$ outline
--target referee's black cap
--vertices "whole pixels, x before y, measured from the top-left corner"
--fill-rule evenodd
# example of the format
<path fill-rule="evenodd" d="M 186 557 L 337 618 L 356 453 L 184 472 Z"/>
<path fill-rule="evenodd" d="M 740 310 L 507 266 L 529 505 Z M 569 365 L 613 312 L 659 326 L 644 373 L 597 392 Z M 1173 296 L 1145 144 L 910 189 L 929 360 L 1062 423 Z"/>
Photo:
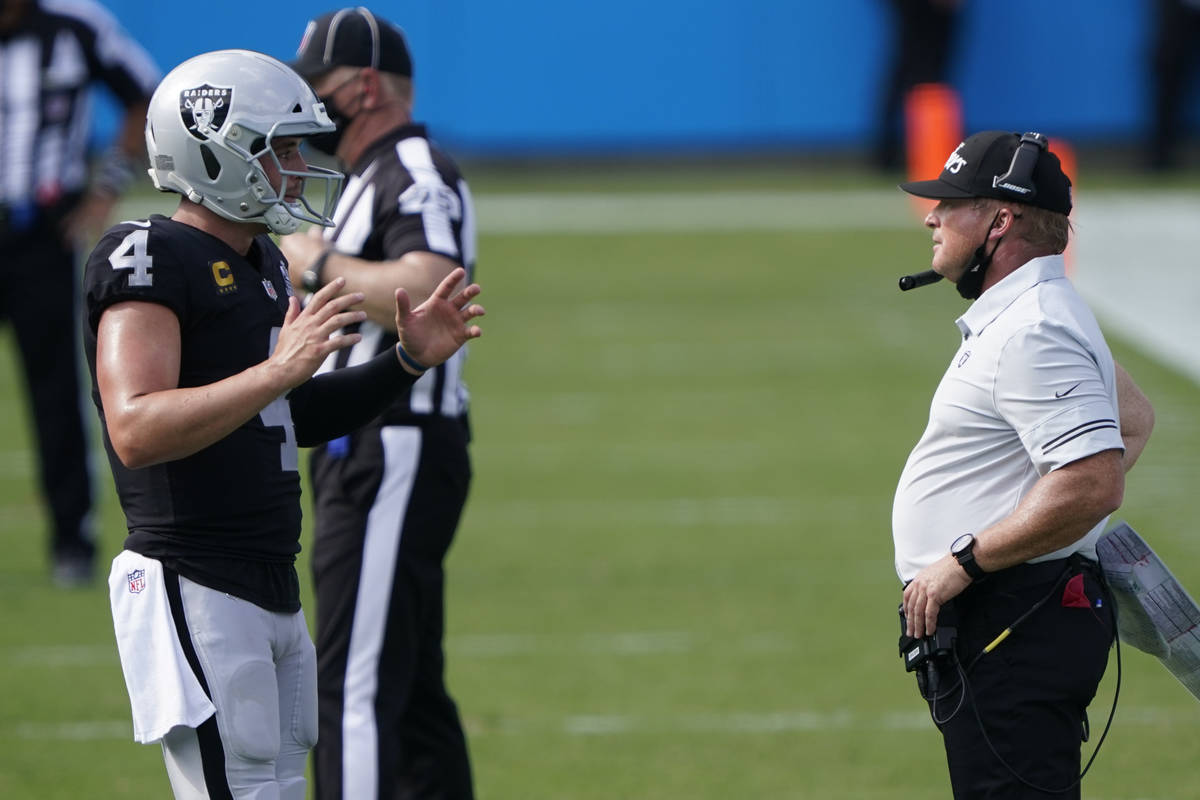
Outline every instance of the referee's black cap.
<path fill-rule="evenodd" d="M 1048 140 L 1040 134 L 990 130 L 974 134 L 958 145 L 948 158 L 938 179 L 903 182 L 900 189 L 917 196 L 934 199 L 992 198 L 1017 201 L 1054 212 L 1069 215 L 1072 208 L 1071 181 L 1064 172 L 1058 156 L 1048 149 Z"/>
<path fill-rule="evenodd" d="M 404 33 L 401 29 L 362 6 L 328 12 L 308 22 L 298 49 L 296 60 L 289 65 L 310 83 L 338 66 L 372 67 L 381 71 L 411 78 L 413 73 L 412 60 Z"/>

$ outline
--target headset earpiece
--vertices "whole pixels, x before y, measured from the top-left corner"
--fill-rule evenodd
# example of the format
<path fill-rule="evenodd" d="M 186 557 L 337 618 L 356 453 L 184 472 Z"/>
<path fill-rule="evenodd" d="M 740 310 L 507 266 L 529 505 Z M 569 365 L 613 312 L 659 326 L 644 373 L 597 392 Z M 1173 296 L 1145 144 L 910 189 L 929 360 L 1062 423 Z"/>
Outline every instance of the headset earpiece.
<path fill-rule="evenodd" d="M 1033 173 L 1039 159 L 1041 152 L 1048 149 L 1048 140 L 1042 133 L 1028 132 L 1022 135 L 1007 172 L 993 177 L 993 187 L 1012 194 L 1018 199 L 1025 201 L 1032 199 L 1037 192 L 1033 179 Z"/>

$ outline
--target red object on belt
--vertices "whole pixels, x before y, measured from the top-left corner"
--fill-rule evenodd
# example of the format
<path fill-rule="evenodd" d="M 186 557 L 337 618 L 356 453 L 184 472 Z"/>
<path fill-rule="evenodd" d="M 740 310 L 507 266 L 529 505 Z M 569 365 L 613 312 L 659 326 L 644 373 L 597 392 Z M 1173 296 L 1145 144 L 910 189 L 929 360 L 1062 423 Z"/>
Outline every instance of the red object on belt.
<path fill-rule="evenodd" d="M 1091 604 L 1084 590 L 1083 574 L 1077 574 L 1070 578 L 1064 588 L 1062 599 L 1062 607 L 1086 608 L 1090 608 Z"/>

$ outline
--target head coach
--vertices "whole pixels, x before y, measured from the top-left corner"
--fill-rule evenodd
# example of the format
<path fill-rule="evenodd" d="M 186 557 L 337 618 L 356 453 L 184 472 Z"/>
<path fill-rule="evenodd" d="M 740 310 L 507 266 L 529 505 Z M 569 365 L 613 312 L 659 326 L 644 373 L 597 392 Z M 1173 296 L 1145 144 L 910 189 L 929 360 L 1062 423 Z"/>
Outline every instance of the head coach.
<path fill-rule="evenodd" d="M 901 184 L 904 192 L 939 201 L 924 219 L 934 241 L 930 277 L 949 279 L 972 304 L 956 322 L 962 339 L 933 397 L 928 425 L 905 464 L 895 495 L 892 519 L 896 569 L 903 585 L 901 650 L 943 735 L 955 798 L 1079 797 L 1081 741 L 1088 739 L 1087 709 L 1104 673 L 1115 631 L 1113 603 L 1096 562 L 1096 542 L 1124 495 L 1124 475 L 1142 451 L 1154 421 L 1150 404 L 1112 357 L 1095 318 L 1066 277 L 1063 254 L 1070 235 L 1071 183 L 1042 134 L 987 131 L 970 136 L 951 153 L 939 178 Z"/>

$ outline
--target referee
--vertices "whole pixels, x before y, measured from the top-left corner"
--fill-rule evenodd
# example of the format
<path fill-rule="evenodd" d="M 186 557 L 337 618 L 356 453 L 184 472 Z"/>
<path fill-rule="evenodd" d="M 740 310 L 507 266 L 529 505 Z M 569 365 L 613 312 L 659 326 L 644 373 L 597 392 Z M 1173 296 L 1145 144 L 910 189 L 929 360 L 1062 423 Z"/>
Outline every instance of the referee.
<path fill-rule="evenodd" d="M 454 537 L 472 476 L 468 454 L 467 395 L 461 376 L 464 350 L 428 371 L 381 416 L 346 439 L 315 449 L 311 459 L 315 535 L 312 556 L 317 614 L 319 738 L 315 753 L 316 796 L 321 800 L 407 797 L 464 800 L 473 797 L 471 767 L 458 711 L 444 684 L 444 558 Z M 338 128 L 334 135 L 311 137 L 308 142 L 346 164 L 347 181 L 334 216 L 335 226 L 321 237 L 296 234 L 281 240 L 294 283 L 311 292 L 337 277 L 345 279 L 344 291 L 362 291 L 368 320 L 361 326 L 362 342 L 330 359 L 322 369 L 339 370 L 395 345 L 393 291 L 402 285 L 417 303 L 458 266 L 472 279 L 476 249 L 472 195 L 454 163 L 411 118 L 413 65 L 402 30 L 360 7 L 328 12 L 307 25 L 294 67 L 309 79 Z"/>
<path fill-rule="evenodd" d="M 1081 741 L 1088 737 L 1087 708 L 1103 675 L 1114 634 L 1114 605 L 1096 562 L 1096 542 L 1123 497 L 1124 475 L 1143 449 L 1153 423 L 1150 405 L 1112 358 L 1096 320 L 1065 276 L 1063 256 L 1070 230 L 1071 184 L 1042 135 L 988 131 L 970 136 L 949 157 L 939 178 L 901 184 L 906 192 L 939 201 L 924 219 L 933 239 L 932 269 L 974 302 L 956 322 L 962 341 L 933 397 L 928 426 L 907 460 L 894 498 L 893 531 L 897 572 L 904 585 L 902 610 L 907 635 L 918 639 L 940 632 L 928 649 L 945 648 L 920 675 L 922 692 L 943 735 L 955 798 L 1079 797 Z M 905 643 L 906 664 L 916 647 Z"/>
<path fill-rule="evenodd" d="M 0 251 L 6 255 L 0 267 L 0 317 L 11 323 L 20 352 L 35 422 L 41 483 L 52 521 L 53 579 L 61 586 L 83 585 L 93 580 L 95 548 L 90 524 L 91 492 L 79 377 L 76 248 L 101 231 L 116 200 L 134 177 L 134 163 L 144 157 L 143 132 L 148 100 L 159 78 L 158 71 L 144 50 L 123 31 L 107 10 L 90 0 L 0 0 Z M 124 107 L 123 122 L 114 145 L 89 174 L 88 147 L 91 119 L 90 86 L 102 82 Z"/>

